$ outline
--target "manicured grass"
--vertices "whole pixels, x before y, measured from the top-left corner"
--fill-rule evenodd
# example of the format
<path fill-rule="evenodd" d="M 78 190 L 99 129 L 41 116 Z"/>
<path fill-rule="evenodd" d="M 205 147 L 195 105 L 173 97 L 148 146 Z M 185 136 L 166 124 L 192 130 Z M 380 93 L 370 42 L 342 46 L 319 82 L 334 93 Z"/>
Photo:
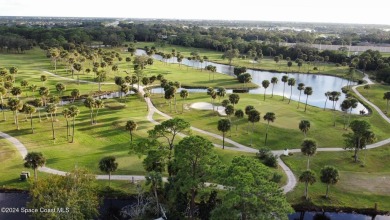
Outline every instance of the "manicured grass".
<path fill-rule="evenodd" d="M 309 187 L 309 194 L 312 202 L 319 207 L 330 206 L 361 208 L 373 208 L 376 202 L 380 210 L 390 210 L 390 187 L 388 183 L 390 176 L 390 166 L 388 166 L 388 159 L 390 156 L 390 145 L 375 149 L 359 152 L 361 162 L 357 163 L 353 162 L 353 153 L 349 151 L 337 152 L 319 152 L 310 159 L 310 168 L 317 174 L 317 182 Z M 325 199 L 326 185 L 320 182 L 320 169 L 326 165 L 331 165 L 337 168 L 340 173 L 340 181 L 335 185 L 330 187 L 330 199 Z M 296 153 L 292 156 L 282 158 L 293 171 L 297 178 L 306 168 L 307 157 L 300 153 Z M 297 187 L 291 192 L 286 195 L 288 199 L 292 204 L 305 203 L 303 196 L 304 190 L 304 183 L 299 183 Z M 366 166 L 360 166 L 363 162 Z"/>
<path fill-rule="evenodd" d="M 314 66 L 313 64 L 309 65 L 305 63 L 300 69 L 294 61 L 292 66 L 290 69 L 287 65 L 287 60 L 282 60 L 277 63 L 273 60 L 273 57 L 269 57 L 265 52 L 264 59 L 257 63 L 253 63 L 252 59 L 248 58 L 244 59 L 236 58 L 232 60 L 232 65 L 237 66 L 244 66 L 248 68 L 255 69 L 278 72 L 297 72 L 317 74 L 323 74 L 337 76 L 341 77 L 345 77 L 348 72 L 348 67 L 337 67 L 332 63 L 318 63 L 317 66 L 320 70 L 313 70 Z M 157 47 L 158 50 L 166 53 L 170 53 L 174 49 L 182 54 L 186 58 L 191 56 L 190 53 L 194 51 L 198 51 L 201 57 L 207 56 L 209 60 L 215 62 L 223 64 L 229 64 L 229 61 L 226 59 L 222 59 L 223 52 L 211 50 L 200 48 L 186 47 L 175 45 L 166 45 L 164 48 Z M 139 42 L 135 44 L 136 47 L 141 48 L 154 46 L 154 42 Z M 355 78 L 360 80 L 363 76 L 360 74 L 356 74 Z"/>
<path fill-rule="evenodd" d="M 371 102 L 377 106 L 383 111 L 381 112 L 386 112 L 387 105 L 387 101 L 384 99 L 383 98 L 385 92 L 390 92 L 390 86 L 388 85 L 374 84 L 376 85 L 371 85 L 371 88 L 369 89 L 364 89 L 364 87 L 358 87 L 357 90 L 365 97 Z M 388 117 L 390 115 L 389 111 L 388 113 Z M 390 112 L 390 108 L 389 106 L 389 110 Z"/>
<path fill-rule="evenodd" d="M 283 149 L 287 148 L 292 149 L 299 148 L 304 136 L 302 132 L 298 129 L 298 125 L 301 120 L 305 119 L 311 121 L 311 127 L 308 133 L 308 137 L 317 139 L 319 147 L 343 147 L 344 145 L 342 134 L 349 132 L 343 129 L 344 125 L 343 112 L 334 112 L 330 110 L 324 110 L 309 105 L 306 114 L 304 111 L 304 104 L 300 104 L 300 109 L 297 109 L 297 102 L 293 101 L 287 105 L 288 100 L 282 101 L 281 97 L 277 96 L 271 97 L 267 96 L 266 101 L 259 99 L 260 95 L 248 94 L 240 94 L 240 101 L 234 108 L 244 110 L 247 105 L 252 105 L 261 112 L 261 117 L 267 112 L 273 112 L 277 115 L 275 122 L 270 124 L 267 145 L 273 149 Z M 192 109 L 186 110 L 182 114 L 182 104 L 190 105 L 196 102 L 211 102 L 209 96 L 205 94 L 195 93 L 191 93 L 187 99 L 183 101 L 181 98 L 177 97 L 177 106 L 178 112 L 170 111 L 169 104 L 161 96 L 161 94 L 154 94 L 152 97 L 153 104 L 162 111 L 175 117 L 180 117 L 188 121 L 195 127 L 218 134 L 222 134 L 217 129 L 217 121 L 223 117 L 218 116 L 216 112 L 205 110 L 196 110 Z M 266 122 L 261 118 L 260 123 L 254 124 L 255 131 L 252 135 L 252 124 L 248 125 L 246 116 L 239 121 L 234 117 L 232 118 L 233 124 L 232 132 L 227 134 L 227 137 L 247 146 L 251 145 L 251 139 L 253 139 L 252 147 L 257 148 L 264 147 L 264 142 L 266 126 Z M 375 112 L 370 116 L 351 115 L 351 120 L 356 119 L 366 120 L 370 122 L 378 140 L 382 140 L 389 137 L 388 131 L 389 125 L 381 119 L 379 115 Z M 336 114 L 336 127 L 333 127 L 333 115 Z M 214 101 L 219 105 L 218 98 Z M 238 123 L 238 130 L 234 127 Z M 225 97 L 220 100 L 229 98 Z"/>

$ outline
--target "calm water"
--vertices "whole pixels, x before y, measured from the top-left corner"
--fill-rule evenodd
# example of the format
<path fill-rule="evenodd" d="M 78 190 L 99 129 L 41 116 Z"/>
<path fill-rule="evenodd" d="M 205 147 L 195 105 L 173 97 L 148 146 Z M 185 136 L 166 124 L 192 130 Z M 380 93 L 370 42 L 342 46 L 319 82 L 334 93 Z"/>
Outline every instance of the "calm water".
<path fill-rule="evenodd" d="M 292 90 L 292 100 L 299 101 L 299 92 L 297 88 L 298 83 L 302 83 L 313 88 L 313 94 L 309 96 L 308 103 L 310 105 L 322 108 L 324 107 L 326 98 L 324 94 L 328 91 L 339 91 L 341 94 L 341 88 L 347 85 L 347 80 L 338 77 L 321 75 L 298 73 L 291 73 L 287 74 L 289 78 L 295 78 L 296 84 Z M 274 94 L 282 96 L 284 84 L 281 80 L 282 76 L 286 73 L 275 73 L 263 71 L 252 70 L 248 69 L 248 73 L 252 74 L 252 82 L 260 86 L 260 88 L 250 90 L 249 93 L 254 94 L 264 94 L 264 88 L 262 88 L 261 84 L 263 80 L 271 80 L 272 77 L 276 77 L 280 80 L 274 87 Z M 203 68 L 208 65 L 212 65 L 216 66 L 217 72 L 230 75 L 233 75 L 233 66 L 226 65 L 209 62 L 204 62 L 202 63 L 184 58 L 181 64 L 195 68 Z M 168 60 L 163 60 L 160 55 L 153 55 L 154 58 L 158 60 L 170 63 L 178 63 L 176 56 Z M 357 107 L 353 111 L 354 114 L 359 114 L 360 109 L 368 113 L 368 111 L 360 102 Z M 342 93 L 339 100 L 336 104 L 336 109 L 340 111 L 340 105 L 345 98 L 345 94 Z M 289 98 L 291 93 L 291 89 L 286 82 L 284 96 Z M 266 89 L 266 94 L 271 94 L 272 84 Z M 301 101 L 303 104 L 306 100 L 306 98 L 302 90 Z M 144 50 L 137 50 L 137 55 L 146 54 Z M 328 100 L 326 107 L 328 108 L 332 108 L 332 102 Z M 206 90 L 195 89 L 190 92 L 205 92 Z M 157 93 L 161 92 L 161 89 L 152 91 Z M 184 67 L 182 71 L 186 71 Z M 356 86 L 356 83 L 352 84 Z"/>
<path fill-rule="evenodd" d="M 121 209 L 126 206 L 136 201 L 133 199 L 104 199 L 103 203 L 100 208 L 101 218 L 106 219 L 121 219 L 119 214 Z M 26 203 L 29 201 L 28 194 L 24 193 L 0 193 L 0 208 L 19 208 L 26 207 Z M 331 220 L 390 220 L 390 216 L 379 216 L 373 217 L 365 215 L 360 214 L 342 213 L 330 213 L 326 212 L 325 215 Z M 8 213 L 0 212 L 0 220 L 27 220 L 32 219 L 28 215 L 20 213 Z M 300 212 L 289 215 L 289 220 L 312 220 L 317 219 L 313 217 L 317 214 L 321 215 L 322 213 L 309 212 L 301 213 Z M 324 219 L 326 218 L 317 218 L 319 219 Z"/>

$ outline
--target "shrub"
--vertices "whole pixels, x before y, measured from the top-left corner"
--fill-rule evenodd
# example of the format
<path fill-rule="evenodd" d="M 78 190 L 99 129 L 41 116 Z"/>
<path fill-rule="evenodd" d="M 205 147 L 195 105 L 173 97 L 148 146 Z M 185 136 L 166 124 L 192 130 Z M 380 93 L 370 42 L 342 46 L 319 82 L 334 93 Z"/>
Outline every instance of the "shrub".
<path fill-rule="evenodd" d="M 273 172 L 273 175 L 271 179 L 272 182 L 279 183 L 281 182 L 282 176 L 281 174 L 275 172 L 274 174 Z"/>

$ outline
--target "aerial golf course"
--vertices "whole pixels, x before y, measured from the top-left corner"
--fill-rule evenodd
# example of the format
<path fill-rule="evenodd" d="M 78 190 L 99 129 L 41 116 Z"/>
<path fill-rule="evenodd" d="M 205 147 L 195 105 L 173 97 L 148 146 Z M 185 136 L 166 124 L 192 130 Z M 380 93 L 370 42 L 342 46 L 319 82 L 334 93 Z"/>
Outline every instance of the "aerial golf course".
<path fill-rule="evenodd" d="M 260 113 L 260 121 L 249 122 L 246 114 L 242 117 L 219 115 L 216 111 L 191 109 L 191 104 L 201 102 L 214 103 L 215 107 L 222 107 L 221 101 L 229 98 L 230 93 L 213 98 L 205 92 L 191 92 L 185 97 L 181 97 L 179 92 L 169 99 L 162 93 L 149 92 L 149 88 L 161 86 L 161 81 L 156 79 L 153 83 L 140 83 L 143 92 L 133 92 L 113 98 L 102 98 L 104 105 L 93 113 L 95 122 L 91 123 L 91 109 L 85 106 L 84 99 L 89 96 L 98 97 L 103 94 L 117 93 L 122 88 L 115 83 L 115 77 L 123 77 L 135 75 L 133 62 L 126 62 L 125 58 L 130 56 L 133 61 L 137 55 L 131 55 L 125 47 L 102 49 L 117 52 L 122 59 L 113 61 L 118 69 L 114 70 L 109 67 L 98 67 L 107 71 L 106 77 L 98 84 L 95 73 L 84 71 L 93 67 L 92 61 L 86 60 L 83 64 L 82 70 L 71 73 L 67 63 L 57 60 L 54 68 L 54 60 L 46 56 L 46 51 L 36 48 L 21 54 L 4 53 L 0 55 L 0 68 L 17 67 L 14 84 L 23 90 L 17 97 L 24 103 L 32 103 L 34 99 L 40 99 L 39 87 L 47 87 L 50 91 L 47 96 L 61 96 L 66 102 L 60 102 L 56 104 L 57 109 L 54 115 L 47 114 L 44 107 L 38 108 L 31 116 L 19 110 L 18 115 L 19 130 L 14 122 L 15 112 L 7 108 L 0 115 L 0 131 L 18 139 L 30 151 L 41 152 L 46 158 L 46 167 L 62 171 L 69 171 L 76 167 L 84 167 L 96 174 L 103 174 L 98 165 L 100 159 L 106 156 L 115 156 L 119 166 L 113 175 L 146 175 L 142 161 L 145 156 L 132 152 L 130 146 L 139 140 L 148 137 L 148 131 L 154 128 L 155 124 L 147 118 L 149 107 L 143 93 L 150 99 L 154 107 L 161 112 L 173 118 L 180 118 L 190 123 L 194 127 L 219 136 L 217 137 L 189 129 L 182 133 L 202 136 L 218 146 L 214 150 L 223 163 L 230 163 L 234 156 L 242 155 L 257 158 L 255 151 L 266 147 L 271 150 L 300 149 L 305 137 L 316 140 L 317 146 L 317 153 L 310 157 L 310 167 L 317 176 L 317 181 L 309 187 L 310 200 L 306 201 L 303 196 L 305 184 L 300 182 L 286 195 L 291 204 L 303 204 L 327 207 L 352 207 L 362 209 L 373 208 L 376 202 L 379 210 L 390 210 L 390 187 L 386 182 L 390 177 L 390 168 L 385 166 L 390 156 L 390 143 L 374 149 L 365 149 L 358 151 L 359 161 L 354 163 L 354 152 L 350 150 L 329 152 L 321 152 L 318 148 L 345 148 L 345 135 L 352 131 L 344 125 L 347 121 L 360 120 L 368 122 L 371 126 L 370 130 L 375 134 L 375 143 L 390 138 L 390 124 L 374 109 L 353 93 L 351 95 L 357 98 L 370 112 L 366 115 L 352 114 L 310 105 L 305 106 L 305 100 L 311 97 L 302 94 L 301 103 L 289 99 L 290 87 L 286 87 L 285 97 L 278 95 L 271 95 L 271 85 L 265 95 L 261 94 L 238 93 L 239 101 L 234 106 L 235 112 L 239 109 L 244 111 L 249 104 Z M 205 66 L 197 68 L 188 67 L 182 64 L 167 63 L 155 59 L 143 69 L 142 77 L 162 76 L 169 81 L 180 83 L 180 87 L 189 88 L 203 88 L 248 89 L 260 87 L 253 82 L 241 83 L 233 76 L 205 70 Z M 18 176 L 23 169 L 23 159 L 12 143 L 4 139 L 0 139 L 0 151 L 1 169 L 0 186 L 6 189 L 28 189 L 30 182 L 20 182 Z M 277 63 L 271 58 L 265 57 L 260 62 L 253 64 L 250 59 L 234 58 L 232 65 L 263 70 L 286 72 L 307 72 L 306 63 L 300 69 L 296 65 L 289 68 L 284 60 Z M 157 47 L 158 51 L 171 52 L 173 48 L 187 58 L 196 49 L 201 56 L 207 56 L 208 60 L 218 63 L 229 64 L 228 60 L 221 58 L 223 52 L 174 46 L 166 46 L 161 48 Z M 383 93 L 389 90 L 389 86 L 374 84 L 369 89 L 357 88 L 358 92 L 385 112 L 387 103 L 383 98 Z M 292 171 L 297 179 L 306 168 L 307 157 L 299 151 L 280 157 Z M 340 174 L 340 180 L 329 188 L 329 198 L 325 198 L 326 185 L 320 182 L 320 170 L 328 164 L 337 168 Z M 224 134 L 225 138 L 255 150 L 251 152 L 238 149 L 233 143 L 225 142 L 226 150 L 219 147 L 223 145 L 222 133 L 218 128 L 218 121 L 225 118 L 231 121 L 231 129 Z M 319 71 L 310 71 L 310 74 L 323 74 L 344 77 L 348 72 L 347 68 L 335 66 L 329 63 L 323 63 Z M 129 194 L 134 192 L 134 186 L 127 181 L 111 180 L 112 193 Z M 62 111 L 74 104 L 80 112 L 74 119 L 74 136 L 67 135 L 67 120 L 73 124 L 72 118 L 65 118 Z M 283 186 L 289 181 L 281 167 L 269 167 L 272 172 L 281 175 L 279 186 Z M 129 119 L 137 123 L 137 129 L 130 135 L 125 124 Z M 305 133 L 298 127 L 302 120 L 310 121 L 310 127 Z M 152 119 L 160 123 L 168 119 L 162 115 L 154 113 Z M 275 116 L 274 120 L 270 121 L 262 119 L 267 112 L 272 112 Z M 136 48 L 152 47 L 153 43 L 135 43 Z M 99 188 L 104 192 L 107 181 L 98 181 Z M 65 90 L 60 92 L 55 89 L 58 83 L 65 85 Z M 38 172 L 39 178 L 47 178 L 52 174 Z M 137 83 L 131 83 L 132 87 L 125 91 L 138 90 Z M 362 79 L 364 75 L 356 73 L 355 80 Z M 76 89 L 80 92 L 76 97 L 71 92 Z M 34 84 L 39 88 L 33 91 L 29 87 Z M 9 91 L 3 98 L 14 97 Z M 28 82 L 28 86 L 20 86 L 23 80 Z M 183 138 L 179 136 L 174 140 L 177 144 Z M 298 93 L 296 84 L 291 90 Z M 161 143 L 165 143 L 165 139 L 160 138 Z M 32 134 L 31 123 L 34 129 Z"/>

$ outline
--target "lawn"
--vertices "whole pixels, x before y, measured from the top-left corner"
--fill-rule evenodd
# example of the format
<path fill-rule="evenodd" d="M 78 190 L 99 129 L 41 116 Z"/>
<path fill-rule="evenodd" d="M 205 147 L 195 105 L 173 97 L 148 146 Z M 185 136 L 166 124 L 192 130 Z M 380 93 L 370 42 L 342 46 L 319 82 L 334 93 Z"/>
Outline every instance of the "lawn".
<path fill-rule="evenodd" d="M 352 152 L 348 151 L 338 152 L 319 152 L 310 159 L 310 167 L 316 174 L 317 182 L 308 188 L 311 202 L 320 207 L 330 206 L 339 207 L 368 208 L 373 208 L 377 202 L 379 210 L 390 211 L 390 187 L 388 183 L 390 176 L 390 166 L 388 166 L 388 159 L 390 156 L 390 144 L 376 149 L 360 152 L 359 155 L 361 161 L 357 163 L 353 162 Z M 335 185 L 330 187 L 330 199 L 324 199 L 326 189 L 326 185 L 320 182 L 320 169 L 326 165 L 331 165 L 337 168 L 340 173 L 340 181 Z M 292 156 L 281 158 L 293 171 L 297 178 L 306 168 L 307 157 L 297 153 Z M 287 194 L 288 200 L 293 204 L 305 203 L 303 196 L 304 188 L 304 184 L 299 183 L 297 187 L 291 192 Z"/>
<path fill-rule="evenodd" d="M 235 117 L 232 118 L 233 124 L 232 131 L 227 134 L 227 137 L 242 144 L 256 148 L 264 147 L 265 131 L 267 122 L 262 119 L 266 112 L 274 112 L 276 116 L 276 120 L 270 124 L 267 146 L 273 149 L 283 149 L 287 148 L 292 149 L 299 148 L 304 136 L 302 132 L 298 129 L 299 122 L 304 119 L 311 121 L 311 127 L 308 133 L 308 137 L 316 139 L 319 147 L 343 147 L 344 145 L 342 134 L 350 132 L 344 129 L 344 120 L 342 112 L 334 112 L 330 110 L 324 110 L 309 105 L 306 114 L 304 111 L 304 104 L 300 104 L 300 109 L 297 109 L 297 102 L 293 101 L 287 105 L 288 100 L 282 101 L 281 97 L 275 95 L 273 98 L 267 97 L 265 101 L 259 99 L 259 95 L 247 94 L 240 94 L 240 101 L 234 108 L 244 110 L 247 105 L 252 105 L 261 112 L 261 119 L 260 123 L 255 123 L 254 128 L 254 134 L 252 134 L 252 124 L 248 124 L 246 117 L 238 121 Z M 177 100 L 178 112 L 171 111 L 168 102 L 158 94 L 153 94 L 152 99 L 155 106 L 162 111 L 174 117 L 180 117 L 188 121 L 195 127 L 215 133 L 222 134 L 217 129 L 217 123 L 222 117 L 218 116 L 216 112 L 190 109 L 182 112 L 182 105 L 184 104 L 188 106 L 192 103 L 201 102 L 211 102 L 209 96 L 205 94 L 195 93 L 191 93 L 187 99 L 183 100 L 178 97 Z M 352 115 L 350 120 L 357 119 L 368 120 L 372 125 L 373 130 L 377 136 L 377 141 L 389 138 L 389 125 L 381 119 L 375 111 L 371 116 L 366 116 Z M 333 126 L 333 115 L 336 114 L 336 127 Z M 219 98 L 214 101 L 219 105 Z M 239 125 L 236 132 L 236 125 Z M 227 96 L 221 100 L 229 98 Z M 250 132 L 248 134 L 248 127 Z M 251 144 L 251 138 L 253 143 Z"/>
<path fill-rule="evenodd" d="M 384 99 L 383 98 L 385 92 L 390 92 L 390 87 L 389 85 L 375 84 L 376 85 L 371 85 L 370 89 L 364 89 L 364 87 L 358 87 L 357 90 L 368 100 L 377 106 L 383 111 L 381 112 L 386 112 L 387 104 L 386 100 Z M 390 115 L 388 112 L 388 116 Z"/>

